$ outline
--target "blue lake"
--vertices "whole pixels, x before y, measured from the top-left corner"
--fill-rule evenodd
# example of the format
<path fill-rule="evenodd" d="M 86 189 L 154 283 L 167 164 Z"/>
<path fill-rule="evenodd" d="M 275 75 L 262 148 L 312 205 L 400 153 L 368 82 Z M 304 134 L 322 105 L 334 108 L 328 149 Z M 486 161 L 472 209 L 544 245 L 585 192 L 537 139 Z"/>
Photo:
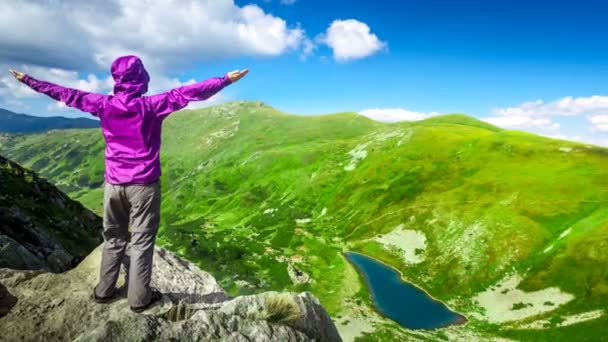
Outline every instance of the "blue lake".
<path fill-rule="evenodd" d="M 465 317 L 451 310 L 444 304 L 435 300 L 419 288 L 402 280 L 399 273 L 391 267 L 359 253 L 348 252 L 344 254 L 350 262 L 356 266 L 363 275 L 374 304 L 383 315 L 397 322 L 408 329 L 434 329 L 456 324 L 461 324 L 467 321 Z"/>

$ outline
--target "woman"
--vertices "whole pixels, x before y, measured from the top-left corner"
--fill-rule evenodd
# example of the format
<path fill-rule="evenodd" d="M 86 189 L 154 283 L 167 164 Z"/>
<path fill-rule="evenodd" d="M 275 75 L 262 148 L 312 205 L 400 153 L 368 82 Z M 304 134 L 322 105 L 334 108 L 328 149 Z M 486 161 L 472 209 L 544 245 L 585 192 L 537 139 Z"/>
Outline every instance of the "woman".
<path fill-rule="evenodd" d="M 111 73 L 115 82 L 113 95 L 96 94 L 64 87 L 48 82 L 37 80 L 30 76 L 10 69 L 14 77 L 38 92 L 43 93 L 69 106 L 99 117 L 106 144 L 105 155 L 103 227 L 104 240 L 99 282 L 93 290 L 92 298 L 99 303 L 107 303 L 118 296 L 116 284 L 123 256 L 128 263 L 128 303 L 133 312 L 141 312 L 160 299 L 162 294 L 150 287 L 155 240 L 160 221 L 160 160 L 161 128 L 163 120 L 170 114 L 187 106 L 190 101 L 198 101 L 207 99 L 228 85 L 234 83 L 248 73 L 248 69 L 232 71 L 221 77 L 214 77 L 201 82 L 176 88 L 167 92 L 151 96 L 143 96 L 148 90 L 149 76 L 140 58 L 132 55 L 118 57 L 112 64 Z M 130 257 L 125 257 L 126 247 L 130 239 Z"/>

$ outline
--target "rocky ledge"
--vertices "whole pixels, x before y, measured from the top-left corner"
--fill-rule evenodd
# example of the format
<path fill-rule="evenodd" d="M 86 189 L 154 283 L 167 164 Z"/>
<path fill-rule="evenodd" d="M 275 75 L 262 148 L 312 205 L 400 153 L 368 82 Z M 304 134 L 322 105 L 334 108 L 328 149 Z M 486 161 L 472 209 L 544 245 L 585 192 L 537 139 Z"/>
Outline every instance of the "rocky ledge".
<path fill-rule="evenodd" d="M 121 297 L 108 304 L 97 304 L 90 299 L 90 294 L 98 279 L 101 251 L 100 245 L 75 268 L 60 274 L 37 270 L 16 270 L 5 268 L 0 269 L 0 329 L 3 339 L 10 341 L 69 341 L 259 341 L 342 341 L 335 325 L 316 297 L 307 292 L 299 293 L 270 292 L 233 298 L 221 288 L 210 274 L 199 269 L 194 265 L 161 248 L 155 247 L 152 285 L 163 293 L 163 300 L 141 314 L 132 313 L 128 307 L 124 279 L 124 269 L 119 280 Z"/>

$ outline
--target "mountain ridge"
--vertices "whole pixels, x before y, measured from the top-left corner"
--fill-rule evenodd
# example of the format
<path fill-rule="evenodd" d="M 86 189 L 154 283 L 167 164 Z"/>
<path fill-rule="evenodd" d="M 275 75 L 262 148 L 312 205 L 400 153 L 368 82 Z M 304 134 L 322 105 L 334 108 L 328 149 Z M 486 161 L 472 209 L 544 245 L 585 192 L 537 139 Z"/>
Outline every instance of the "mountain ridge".
<path fill-rule="evenodd" d="M 0 133 L 31 133 L 42 132 L 54 129 L 88 128 L 99 128 L 99 121 L 87 118 L 70 118 L 59 116 L 44 117 L 12 112 L 6 109 L 0 108 Z"/>

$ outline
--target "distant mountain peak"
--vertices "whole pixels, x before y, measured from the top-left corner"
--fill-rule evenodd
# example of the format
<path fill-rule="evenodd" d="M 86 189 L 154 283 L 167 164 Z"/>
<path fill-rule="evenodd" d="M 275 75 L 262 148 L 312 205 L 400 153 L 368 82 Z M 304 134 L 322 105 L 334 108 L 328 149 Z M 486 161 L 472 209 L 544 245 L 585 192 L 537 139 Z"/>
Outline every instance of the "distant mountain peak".
<path fill-rule="evenodd" d="M 83 117 L 79 118 L 70 118 L 58 116 L 46 117 L 34 116 L 20 113 L 16 113 L 2 108 L 0 108 L 0 133 L 32 133 L 48 131 L 54 129 L 88 128 L 96 128 L 100 126 L 99 121 Z"/>

